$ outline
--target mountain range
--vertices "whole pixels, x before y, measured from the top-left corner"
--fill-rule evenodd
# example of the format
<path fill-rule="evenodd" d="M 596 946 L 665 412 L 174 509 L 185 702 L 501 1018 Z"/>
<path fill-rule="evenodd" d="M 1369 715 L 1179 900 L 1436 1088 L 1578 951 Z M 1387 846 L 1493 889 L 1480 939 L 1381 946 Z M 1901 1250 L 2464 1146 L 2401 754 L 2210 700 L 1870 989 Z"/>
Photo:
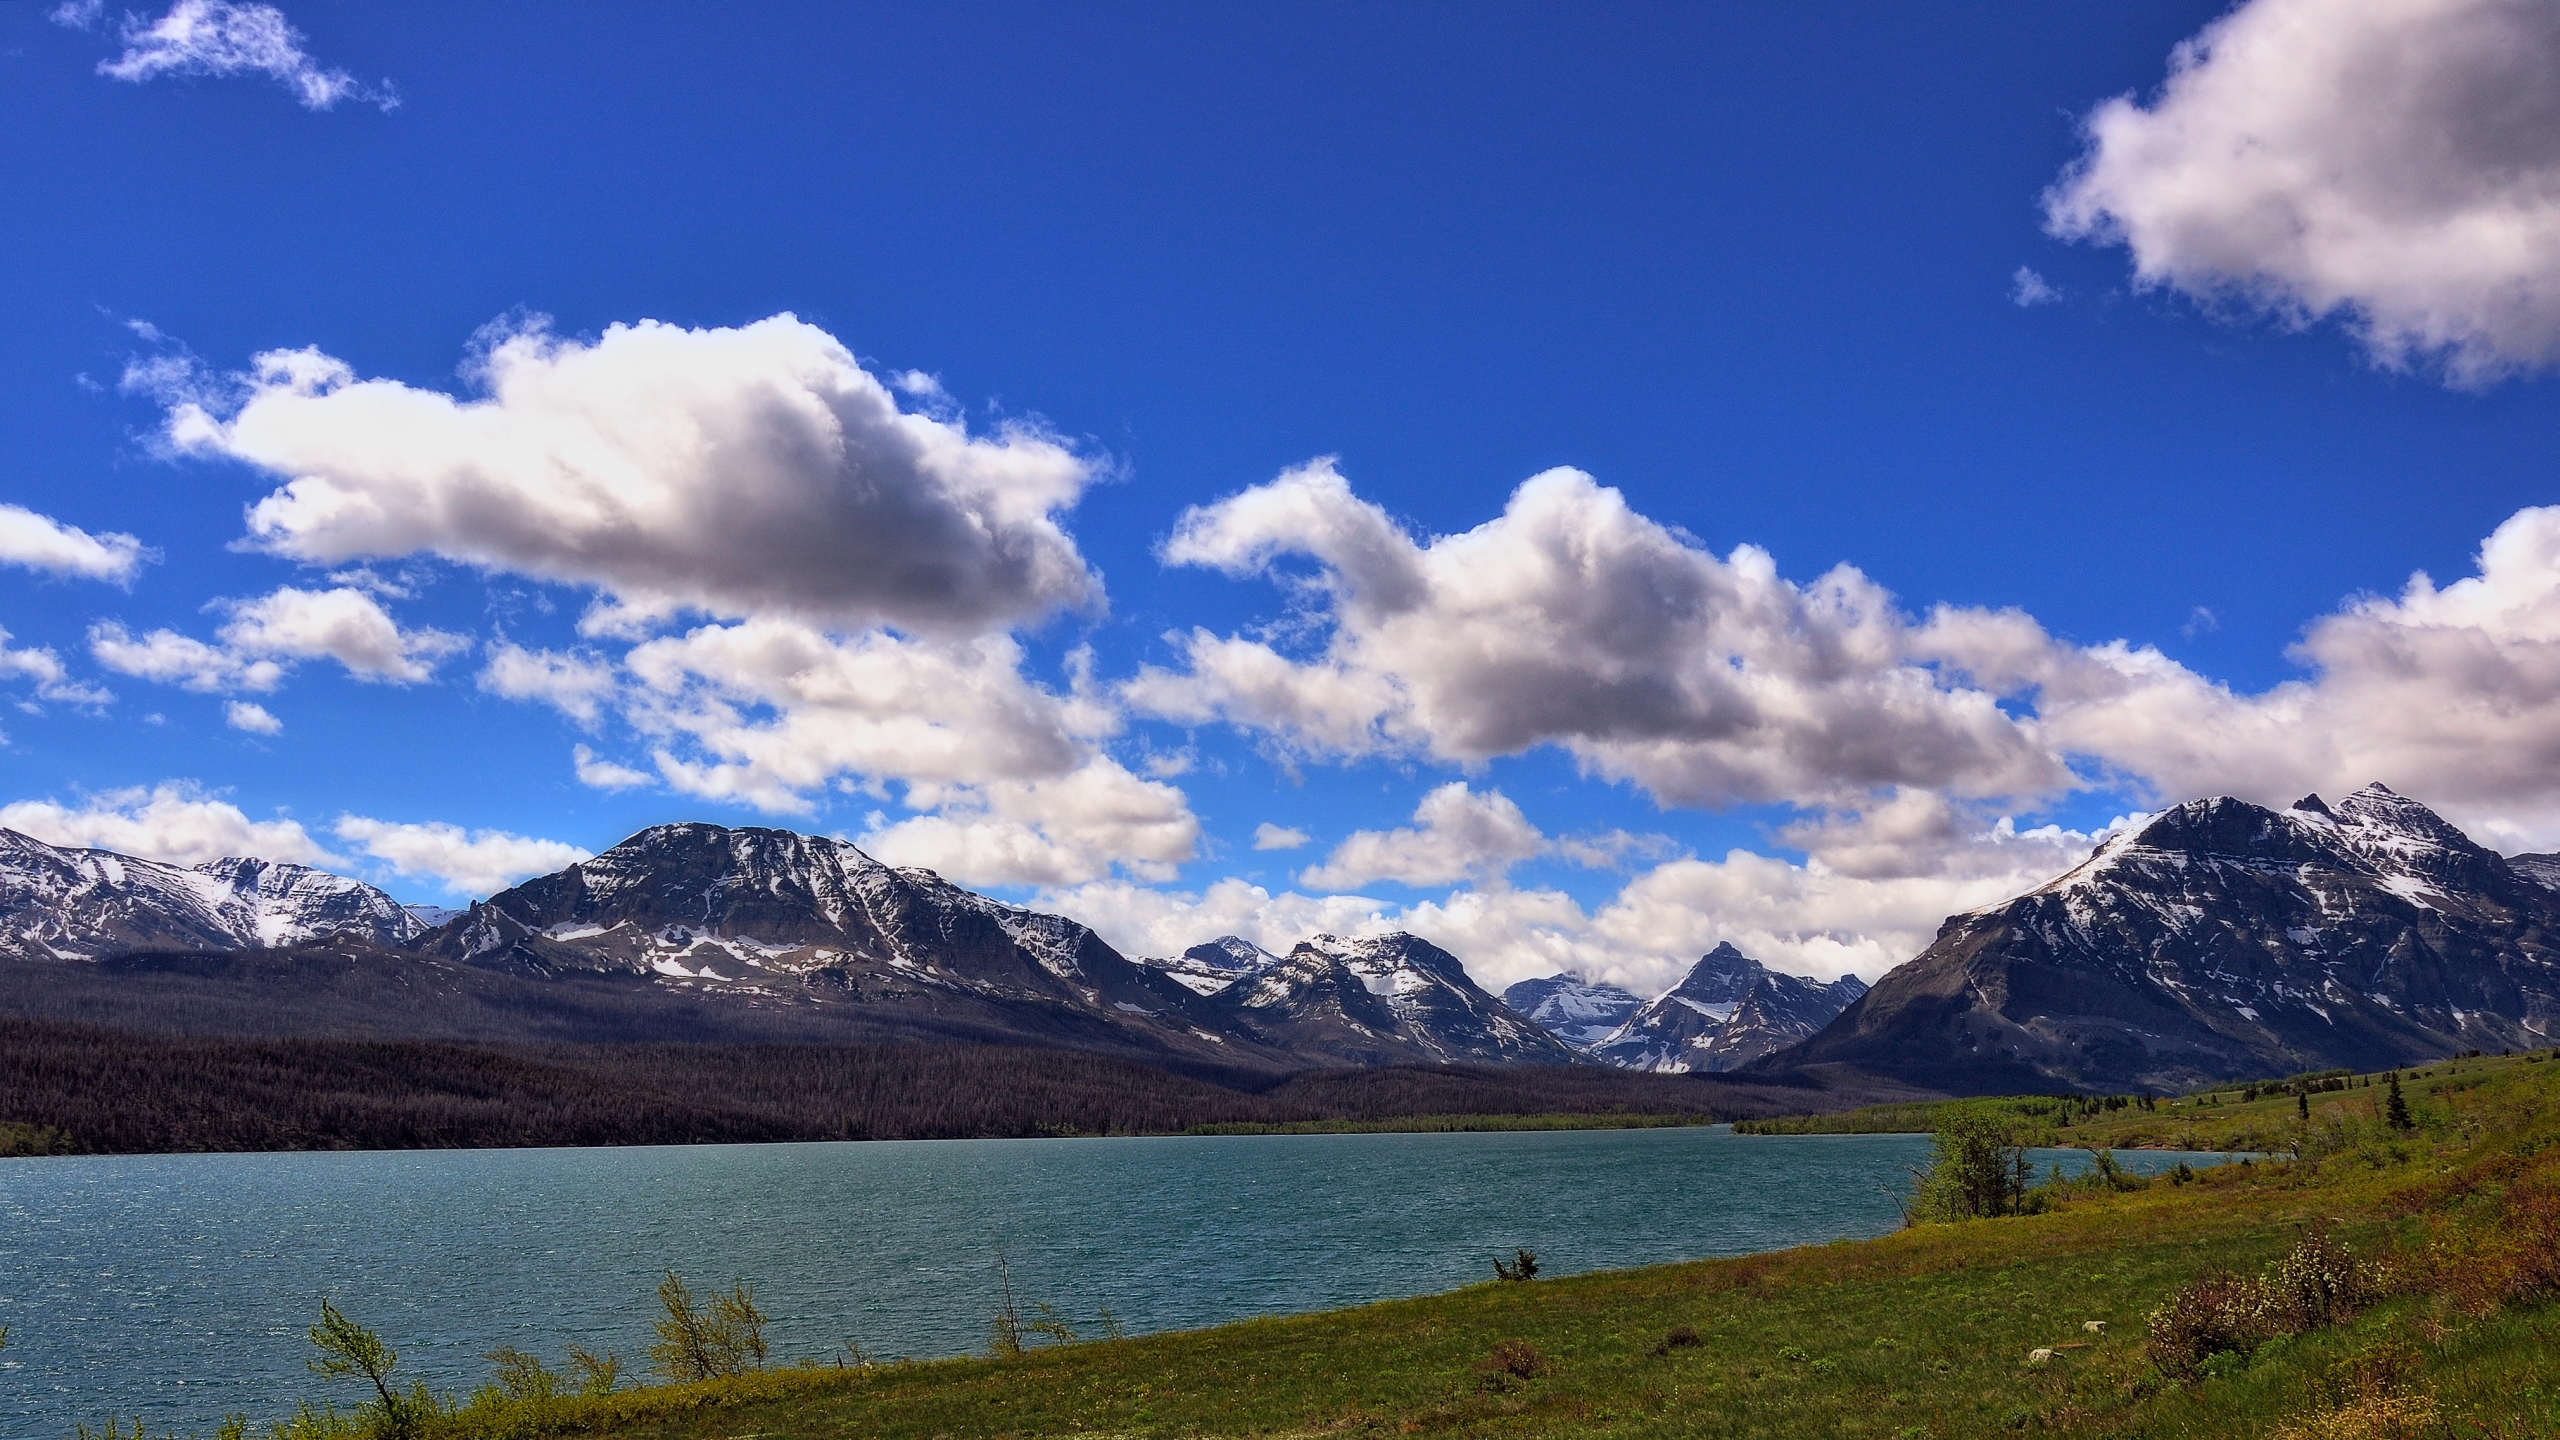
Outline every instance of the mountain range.
<path fill-rule="evenodd" d="M 1412 936 L 1315 937 L 1278 957 L 1231 938 L 1195 949 L 1198 961 L 1133 963 L 1079 922 L 990 900 L 921 869 L 888 867 L 848 842 L 770 829 L 675 823 L 649 828 L 601 854 L 434 919 L 402 907 L 375 887 L 303 867 L 232 858 L 190 869 L 0 832 L 0 955 L 47 964 L 8 987 L 15 1012 L 90 1022 L 115 1009 L 109 971 L 164 1012 L 270 1010 L 327 1033 L 533 1038 L 884 1039 L 1003 1042 L 1117 1054 L 1194 1073 L 1280 1073 L 1338 1065 L 1572 1063 L 1572 1052 L 1475 985 L 1455 957 Z"/>
<path fill-rule="evenodd" d="M 403 907 L 375 887 L 306 867 L 235 857 L 189 868 L 0 832 L 0 1012 L 44 1021 L 228 1033 L 531 1040 L 962 1041 L 1101 1052 L 1198 1075 L 1269 1076 L 1339 1066 L 1605 1066 L 1676 1074 L 1738 1071 L 1774 1083 L 1883 1085 L 1935 1091 L 2160 1090 L 2335 1066 L 2382 1068 L 2461 1052 L 2545 1046 L 2560 1015 L 2560 855 L 2498 856 L 2414 801 L 2374 784 L 2331 805 L 2312 795 L 2280 811 L 2226 797 L 2182 803 L 2108 837 L 2083 864 L 2020 897 L 1949 919 L 1929 947 L 1867 990 L 1854 976 L 1826 984 L 1776 972 L 1722 943 L 1654 999 L 1566 974 L 1520 983 L 1500 999 L 1475 984 L 1458 957 L 1410 934 L 1308 937 L 1281 955 L 1228 935 L 1170 957 L 1130 959 L 1075 920 L 1000 903 L 917 868 L 888 867 L 850 843 L 771 829 L 671 823 L 455 912 Z"/>

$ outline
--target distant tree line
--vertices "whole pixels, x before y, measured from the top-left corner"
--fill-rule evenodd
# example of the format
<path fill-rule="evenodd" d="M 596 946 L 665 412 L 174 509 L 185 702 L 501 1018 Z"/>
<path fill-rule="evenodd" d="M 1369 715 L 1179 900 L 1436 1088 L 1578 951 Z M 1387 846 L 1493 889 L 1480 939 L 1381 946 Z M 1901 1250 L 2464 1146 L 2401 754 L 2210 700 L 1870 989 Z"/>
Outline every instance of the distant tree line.
<path fill-rule="evenodd" d="M 1813 1096 L 1777 1085 L 1577 1067 L 1386 1067 L 1308 1072 L 1222 1085 L 1092 1053 L 985 1044 L 765 1044 L 483 1045 L 417 1040 L 249 1039 L 157 1034 L 45 1021 L 0 1019 L 0 1153 L 80 1153 L 433 1148 L 1174 1133 L 1199 1124 L 1360 1120 L 1419 1115 L 1690 1114 L 1726 1118 L 1801 1110 Z"/>

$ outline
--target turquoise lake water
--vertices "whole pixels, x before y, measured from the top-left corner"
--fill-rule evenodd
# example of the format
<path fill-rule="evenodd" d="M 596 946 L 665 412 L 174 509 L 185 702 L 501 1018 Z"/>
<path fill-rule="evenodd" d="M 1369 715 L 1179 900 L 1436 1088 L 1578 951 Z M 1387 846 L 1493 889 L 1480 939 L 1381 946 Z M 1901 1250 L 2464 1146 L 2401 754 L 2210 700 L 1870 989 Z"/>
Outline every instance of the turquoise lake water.
<path fill-rule="evenodd" d="M 1492 1257 L 1530 1246 L 1551 1276 L 1883 1234 L 1899 1221 L 1888 1186 L 1906 1188 L 1927 1136 L 1739 1137 L 1719 1128 L 1466 1134 L 1035 1140 L 21 1159 L 0 1162 L 0 1436 L 50 1440 L 115 1414 L 185 1435 L 236 1411 L 261 1421 L 335 1392 L 305 1368 L 307 1330 L 325 1296 L 394 1346 L 402 1374 L 461 1391 L 487 1378 L 482 1353 L 506 1343 L 557 1361 L 573 1341 L 642 1369 L 660 1273 L 671 1265 L 702 1290 L 746 1279 L 769 1314 L 775 1359 L 826 1355 L 850 1339 L 877 1355 L 941 1356 L 984 1348 L 1003 1252 L 1018 1302 L 1045 1301 L 1082 1330 L 1109 1309 L 1132 1334 L 1435 1292 L 1490 1278 Z M 2143 1173 L 2215 1157 L 2122 1152 Z M 2036 1166 L 2086 1167 L 2080 1151 L 2035 1152 Z"/>

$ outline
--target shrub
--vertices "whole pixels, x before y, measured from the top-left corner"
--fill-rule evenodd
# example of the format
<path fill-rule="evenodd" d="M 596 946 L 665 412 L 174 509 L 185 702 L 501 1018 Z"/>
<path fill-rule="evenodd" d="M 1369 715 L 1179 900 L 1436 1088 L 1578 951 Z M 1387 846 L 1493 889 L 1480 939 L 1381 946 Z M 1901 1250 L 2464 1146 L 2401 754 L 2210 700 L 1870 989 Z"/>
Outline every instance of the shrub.
<path fill-rule="evenodd" d="M 654 1368 L 672 1380 L 687 1381 L 739 1376 L 762 1367 L 769 1351 L 762 1330 L 768 1318 L 754 1305 L 753 1290 L 741 1281 L 726 1295 L 713 1295 L 707 1307 L 697 1303 L 687 1284 L 670 1268 L 657 1291 L 666 1315 L 653 1325 L 661 1340 L 649 1349 Z"/>
<path fill-rule="evenodd" d="M 1554 1365 L 1528 1341 L 1507 1339 L 1497 1343 L 1490 1355 L 1476 1367 L 1484 1388 L 1498 1392 L 1514 1388 L 1520 1383 L 1553 1373 Z"/>
<path fill-rule="evenodd" d="M 2010 1118 L 1990 1110 L 1951 1107 L 1937 1125 L 1930 1167 L 1921 1175 L 1906 1216 L 1913 1221 L 1950 1221 L 2019 1213 L 2029 1176 L 2024 1147 L 2017 1143 Z"/>
<path fill-rule="evenodd" d="M 1534 1279 L 1538 1273 L 1539 1265 L 1536 1252 L 1526 1248 L 1515 1248 L 1515 1260 L 1507 1263 L 1498 1257 L 1493 1261 L 1499 1282 L 1526 1282 Z"/>
<path fill-rule="evenodd" d="M 421 1385 L 412 1395 L 401 1395 L 389 1386 L 388 1379 L 398 1357 L 375 1333 L 352 1321 L 324 1298 L 320 1323 L 310 1328 L 308 1337 L 320 1354 L 307 1363 L 314 1372 L 328 1377 L 359 1377 L 370 1382 L 378 1394 L 381 1417 L 380 1433 L 392 1440 L 407 1440 L 434 1411 L 434 1404 Z"/>
<path fill-rule="evenodd" d="M 2148 1317 L 2147 1353 L 2155 1367 L 2174 1380 L 2189 1381 L 2245 1363 L 2248 1355 L 2267 1340 L 2326 1327 L 2350 1318 L 2373 1298 L 2378 1286 L 2370 1268 L 2316 1222 L 2290 1252 L 2255 1278 L 2226 1272 L 2205 1275 L 2178 1290 Z"/>

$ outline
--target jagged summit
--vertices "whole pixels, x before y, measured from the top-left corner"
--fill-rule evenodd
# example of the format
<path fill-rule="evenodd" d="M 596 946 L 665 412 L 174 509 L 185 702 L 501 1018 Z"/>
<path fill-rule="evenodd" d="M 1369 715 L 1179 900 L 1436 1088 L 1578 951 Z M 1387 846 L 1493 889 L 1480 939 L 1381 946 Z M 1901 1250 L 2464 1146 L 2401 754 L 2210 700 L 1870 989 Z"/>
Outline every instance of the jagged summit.
<path fill-rule="evenodd" d="M 1410 934 L 1367 937 L 1312 936 L 1275 963 L 1218 991 L 1212 1000 L 1268 1039 L 1297 1053 L 1323 1056 L 1340 1063 L 1572 1063 L 1575 1054 L 1560 1041 L 1474 984 L 1456 957 Z"/>
<path fill-rule="evenodd" d="M 1278 963 L 1280 959 L 1240 936 L 1228 935 L 1189 948 L 1177 957 L 1149 959 L 1140 962 L 1161 971 L 1196 994 L 1212 995 L 1245 977 L 1259 973 Z"/>
<path fill-rule="evenodd" d="M 1642 997 L 1611 983 L 1590 981 L 1568 972 L 1516 982 L 1503 992 L 1503 1000 L 1511 1008 L 1580 1052 L 1616 1031 L 1643 1003 Z"/>
<path fill-rule="evenodd" d="M 1592 1058 L 1624 1068 L 1673 1073 L 1732 1070 L 1817 1033 L 1867 988 L 1853 976 L 1827 984 L 1771 971 L 1726 941 L 1704 955 L 1674 987 L 1634 1012 L 1619 1028 L 1588 1048 Z"/>
<path fill-rule="evenodd" d="M 302 865 L 232 857 L 187 868 L 101 850 L 53 846 L 16 831 L 0 829 L 0 953 L 20 959 L 88 960 L 141 951 L 229 951 L 284 947 L 343 933 L 381 944 L 400 943 L 419 931 L 418 923 L 387 895 L 368 885 Z"/>
<path fill-rule="evenodd" d="M 2459 1051 L 2545 1045 L 2560 1014 L 2560 896 L 2522 867 L 2478 845 L 2421 803 L 2374 783 L 2331 803 L 2312 795 L 2281 811 L 2225 796 L 2180 803 L 2104 841 L 2086 862 L 2019 898 L 1948 920 L 1935 942 L 1783 1063 L 1842 1063 L 1942 1087 L 1977 1089 L 2164 1089 L 2339 1065 L 2378 1069 Z"/>

